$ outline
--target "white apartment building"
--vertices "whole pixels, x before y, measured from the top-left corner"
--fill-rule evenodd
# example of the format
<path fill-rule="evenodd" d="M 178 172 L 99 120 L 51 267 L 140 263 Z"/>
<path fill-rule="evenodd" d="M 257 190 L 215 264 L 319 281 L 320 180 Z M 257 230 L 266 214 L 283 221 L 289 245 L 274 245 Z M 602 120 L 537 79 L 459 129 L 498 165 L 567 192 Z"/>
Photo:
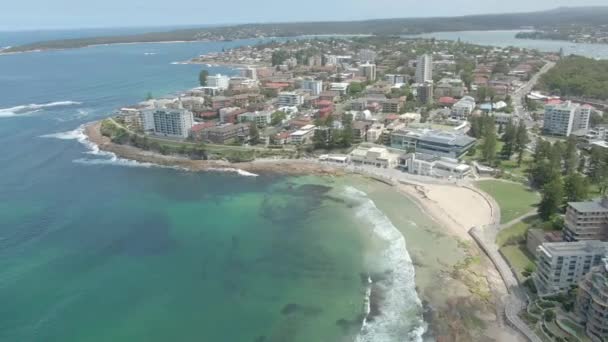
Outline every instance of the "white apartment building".
<path fill-rule="evenodd" d="M 306 143 L 314 134 L 314 133 L 316 126 L 314 125 L 307 125 L 296 131 L 290 134 L 290 140 L 292 144 L 298 145 Z"/>
<path fill-rule="evenodd" d="M 265 127 L 271 123 L 272 113 L 271 111 L 255 111 L 253 112 L 249 112 L 238 115 L 238 120 L 240 123 L 247 122 L 255 123 L 259 127 Z"/>
<path fill-rule="evenodd" d="M 566 291 L 577 284 L 593 267 L 599 265 L 608 251 L 608 243 L 596 240 L 588 240 L 590 241 L 542 243 L 537 249 L 536 253 L 537 261 L 536 259 L 537 268 L 533 276 L 533 279 L 540 295 L 548 295 Z"/>
<path fill-rule="evenodd" d="M 351 160 L 354 164 L 365 165 L 372 165 L 378 167 L 384 167 L 382 168 L 392 167 L 396 162 L 395 158 L 390 154 L 386 148 L 382 147 L 376 147 L 360 146 L 351 152 L 350 156 Z"/>
<path fill-rule="evenodd" d="M 306 79 L 301 81 L 301 89 L 305 90 L 310 91 L 310 95 L 317 96 L 322 92 L 323 88 L 323 82 L 319 80 L 312 80 Z"/>
<path fill-rule="evenodd" d="M 186 97 L 182 97 L 178 99 L 180 103 L 183 108 L 194 112 L 200 112 L 205 110 L 206 109 L 205 105 L 205 101 L 203 97 L 184 96 Z"/>
<path fill-rule="evenodd" d="M 366 63 L 365 64 L 361 64 L 359 67 L 359 71 L 361 75 L 367 79 L 369 81 L 375 81 L 376 79 L 376 64 Z"/>
<path fill-rule="evenodd" d="M 476 106 L 475 99 L 469 96 L 465 96 L 453 105 L 451 111 L 451 117 L 465 118 L 470 115 Z"/>
<path fill-rule="evenodd" d="M 159 108 L 155 109 L 145 110 L 143 114 L 144 129 L 158 135 L 181 138 L 187 138 L 194 123 L 193 115 L 191 111 L 183 109 L 168 109 Z"/>
<path fill-rule="evenodd" d="M 589 121 L 591 113 L 591 108 L 587 107 L 582 107 L 569 101 L 561 103 L 553 103 L 545 105 L 544 121 L 543 130 L 545 134 L 548 134 L 562 136 L 569 136 L 573 131 L 581 129 L 587 129 L 589 125 Z"/>
<path fill-rule="evenodd" d="M 377 56 L 377 54 L 375 51 L 368 49 L 363 49 L 358 52 L 358 60 L 362 62 L 374 62 Z"/>
<path fill-rule="evenodd" d="M 386 74 L 384 80 L 388 82 L 393 85 L 398 84 L 402 84 L 406 83 L 406 78 L 404 75 L 394 74 Z"/>
<path fill-rule="evenodd" d="M 596 240 L 608 240 L 608 198 L 604 198 L 600 200 L 584 202 L 569 202 L 567 208 L 565 218 L 565 224 L 563 232 L 564 236 L 564 240 L 569 241 Z"/>
<path fill-rule="evenodd" d="M 416 71 L 415 78 L 416 76 L 416 83 L 421 84 L 427 82 L 433 82 L 433 60 L 431 55 L 425 54 L 419 57 L 417 62 Z"/>
<path fill-rule="evenodd" d="M 280 92 L 278 96 L 278 101 L 277 103 L 279 107 L 296 107 L 302 105 L 304 101 L 303 95 L 295 92 Z"/>
<path fill-rule="evenodd" d="M 399 157 L 398 164 L 398 168 L 411 174 L 434 177 L 446 178 L 448 177 L 463 178 L 471 172 L 471 167 L 465 164 L 461 164 L 456 159 L 444 157 L 438 157 L 433 155 L 420 153 L 409 153 Z"/>
<path fill-rule="evenodd" d="M 586 334 L 595 342 L 602 342 L 608 340 L 608 259 L 604 259 L 601 265 L 593 268 L 579 283 L 579 289 L 576 304 L 576 313 L 584 322 Z"/>
<path fill-rule="evenodd" d="M 216 88 L 221 90 L 225 90 L 229 88 L 229 84 L 230 78 L 227 76 L 219 74 L 215 75 L 209 75 L 207 78 L 207 87 L 211 87 Z"/>

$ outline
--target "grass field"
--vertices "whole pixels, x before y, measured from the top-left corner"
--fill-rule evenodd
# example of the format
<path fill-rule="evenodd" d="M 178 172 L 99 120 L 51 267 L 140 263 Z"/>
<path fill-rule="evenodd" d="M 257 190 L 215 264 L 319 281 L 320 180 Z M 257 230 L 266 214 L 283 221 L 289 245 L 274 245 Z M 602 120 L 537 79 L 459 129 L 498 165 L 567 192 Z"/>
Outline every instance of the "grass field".
<path fill-rule="evenodd" d="M 501 215 L 501 223 L 506 223 L 535 209 L 535 205 L 539 202 L 540 198 L 538 194 L 530 190 L 523 185 L 518 183 L 509 182 L 494 180 L 484 180 L 476 183 L 479 188 L 494 198 L 500 207 Z"/>
<path fill-rule="evenodd" d="M 514 271 L 520 283 L 526 279 L 522 274 L 526 267 L 531 265 L 533 268 L 534 262 L 533 263 L 534 258 L 527 252 L 525 244 L 518 244 L 516 245 L 510 245 L 500 248 L 500 251 L 507 260 L 509 264 Z"/>
<path fill-rule="evenodd" d="M 500 247 L 506 246 L 505 245 L 510 242 L 512 244 L 516 242 L 519 243 L 525 242 L 528 229 L 540 226 L 542 222 L 541 221 L 538 216 L 533 216 L 525 219 L 507 228 L 502 229 L 498 234 L 496 240 L 497 245 Z"/>

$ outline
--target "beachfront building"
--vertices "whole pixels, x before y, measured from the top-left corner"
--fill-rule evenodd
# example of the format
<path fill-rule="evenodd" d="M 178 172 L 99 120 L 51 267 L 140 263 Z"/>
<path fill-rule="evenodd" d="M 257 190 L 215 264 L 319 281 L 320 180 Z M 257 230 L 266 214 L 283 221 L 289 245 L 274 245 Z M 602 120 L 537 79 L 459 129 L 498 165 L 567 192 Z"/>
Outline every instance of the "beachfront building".
<path fill-rule="evenodd" d="M 155 108 L 157 109 L 153 109 L 145 110 L 143 114 L 144 127 L 147 131 L 157 135 L 161 135 L 169 137 L 180 138 L 187 138 L 194 123 L 193 115 L 191 111 L 183 109 Z"/>
<path fill-rule="evenodd" d="M 272 116 L 272 111 L 254 111 L 252 112 L 248 112 L 238 115 L 238 119 L 239 123 L 252 123 L 256 124 L 256 126 L 260 127 L 264 127 L 268 126 L 271 122 Z"/>
<path fill-rule="evenodd" d="M 533 275 L 533 279 L 540 295 L 550 295 L 566 291 L 577 284 L 581 278 L 589 272 L 592 267 L 599 265 L 608 251 L 608 243 L 596 240 L 588 241 L 544 243 L 537 248 L 536 255 L 536 262 L 537 268 Z"/>
<path fill-rule="evenodd" d="M 459 158 L 475 145 L 476 139 L 463 134 L 426 129 L 403 129 L 401 130 L 396 130 L 391 133 L 391 147 L 397 149 L 405 151 L 416 151 L 414 152 L 429 154 L 440 157 L 446 157 L 455 159 Z"/>
<path fill-rule="evenodd" d="M 415 77 L 416 79 L 416 83 L 422 84 L 426 82 L 433 82 L 433 61 L 432 56 L 428 54 L 424 54 L 419 57 L 417 62 L 416 69 Z"/>
<path fill-rule="evenodd" d="M 600 200 L 589 201 L 585 202 L 569 202 L 566 210 L 565 221 L 563 232 L 565 241 L 601 240 L 608 240 L 608 198 L 605 197 Z"/>
<path fill-rule="evenodd" d="M 438 157 L 433 155 L 420 153 L 408 153 L 399 157 L 398 162 L 398 168 L 411 174 L 434 177 L 446 178 L 448 177 L 463 178 L 471 173 L 471 167 L 465 164 L 461 164 L 455 159 L 443 157 Z"/>
<path fill-rule="evenodd" d="M 551 135 L 562 136 L 568 136 L 574 131 L 582 129 L 588 129 L 589 125 L 589 121 L 591 114 L 591 109 L 587 106 L 584 107 L 569 101 L 564 102 L 558 101 L 551 101 L 545 105 L 543 133 Z"/>
<path fill-rule="evenodd" d="M 361 75 L 361 76 L 365 77 L 368 81 L 372 82 L 376 80 L 376 64 L 368 63 L 366 63 L 359 66 L 359 71 Z"/>
<path fill-rule="evenodd" d="M 278 100 L 277 105 L 280 107 L 294 107 L 301 106 L 304 102 L 304 100 L 303 95 L 295 92 L 281 92 L 278 96 Z"/>
<path fill-rule="evenodd" d="M 586 333 L 594 342 L 603 342 L 608 340 L 608 259 L 604 258 L 601 265 L 593 268 L 579 283 L 579 288 L 577 296 L 575 311 L 584 324 Z"/>
<path fill-rule="evenodd" d="M 386 168 L 394 166 L 396 163 L 396 158 L 391 155 L 386 148 L 382 147 L 375 147 L 377 146 L 370 147 L 361 145 L 351 152 L 350 157 L 353 164 L 358 165 L 369 165 Z"/>
<path fill-rule="evenodd" d="M 219 74 L 215 75 L 209 75 L 207 78 L 207 82 L 206 86 L 209 87 L 216 88 L 220 90 L 225 90 L 229 88 L 229 86 L 230 78 L 227 76 Z"/>
<path fill-rule="evenodd" d="M 301 81 L 301 89 L 305 90 L 310 92 L 311 95 L 316 96 L 320 95 L 323 89 L 323 82 L 320 80 L 314 80 L 306 79 Z"/>
<path fill-rule="evenodd" d="M 206 100 L 202 97 L 186 96 L 179 98 L 180 105 L 185 109 L 198 113 L 206 110 L 205 101 Z"/>
<path fill-rule="evenodd" d="M 290 134 L 289 138 L 290 138 L 291 143 L 295 145 L 299 145 L 307 143 L 312 137 L 314 133 L 316 126 L 314 125 L 307 125 L 302 127 L 298 130 Z"/>
<path fill-rule="evenodd" d="M 469 116 L 473 111 L 476 105 L 475 99 L 469 96 L 465 96 L 462 98 L 452 106 L 451 113 L 451 117 L 461 118 L 465 118 Z"/>
<path fill-rule="evenodd" d="M 243 123 L 239 124 L 228 124 L 220 126 L 215 126 L 203 129 L 195 138 L 195 140 L 204 141 L 211 143 L 218 144 L 224 144 L 237 141 L 245 141 L 248 137 L 250 133 L 250 124 Z"/>

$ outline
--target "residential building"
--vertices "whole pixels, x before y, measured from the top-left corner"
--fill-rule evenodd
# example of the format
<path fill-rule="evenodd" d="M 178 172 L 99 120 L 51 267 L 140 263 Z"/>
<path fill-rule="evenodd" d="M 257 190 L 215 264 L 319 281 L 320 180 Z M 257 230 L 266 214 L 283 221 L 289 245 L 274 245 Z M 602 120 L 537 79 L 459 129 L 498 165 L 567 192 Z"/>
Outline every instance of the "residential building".
<path fill-rule="evenodd" d="M 183 97 L 180 97 L 179 100 L 180 103 L 183 108 L 189 110 L 193 112 L 201 112 L 205 111 L 206 107 L 205 105 L 205 101 L 203 97 L 198 97 L 187 96 Z"/>
<path fill-rule="evenodd" d="M 298 145 L 307 143 L 309 139 L 311 139 L 314 134 L 314 133 L 316 126 L 314 125 L 307 125 L 302 127 L 298 130 L 290 134 L 290 139 L 292 144 Z"/>
<path fill-rule="evenodd" d="M 303 104 L 304 100 L 303 95 L 295 92 L 281 92 L 278 96 L 278 103 L 277 101 L 278 106 L 283 107 L 295 107 L 300 106 Z"/>
<path fill-rule="evenodd" d="M 240 70 L 240 75 L 243 77 L 248 78 L 253 80 L 257 80 L 257 72 L 256 68 L 251 67 L 247 67 Z"/>
<path fill-rule="evenodd" d="M 246 123 L 244 122 L 255 123 L 259 127 L 265 127 L 271 123 L 272 111 L 255 111 L 253 112 L 248 112 L 240 114 L 238 118 L 239 123 Z"/>
<path fill-rule="evenodd" d="M 608 240 L 608 196 L 599 200 L 584 202 L 569 202 L 566 210 L 565 221 L 563 232 L 565 241 L 600 240 Z"/>
<path fill-rule="evenodd" d="M 495 112 L 491 114 L 494 119 L 496 124 L 503 125 L 505 125 L 513 121 L 514 115 L 512 114 L 500 112 Z"/>
<path fill-rule="evenodd" d="M 359 66 L 359 71 L 361 75 L 361 76 L 365 77 L 368 81 L 372 82 L 376 80 L 376 64 L 366 63 Z"/>
<path fill-rule="evenodd" d="M 391 147 L 405 151 L 414 150 L 419 153 L 425 153 L 440 157 L 459 158 L 475 145 L 476 139 L 462 134 L 426 129 L 415 129 L 411 130 L 396 130 L 391 133 Z"/>
<path fill-rule="evenodd" d="M 444 178 L 448 177 L 463 178 L 471 172 L 471 167 L 465 164 L 461 164 L 455 159 L 443 157 L 438 157 L 433 155 L 420 153 L 408 153 L 399 157 L 398 164 L 398 168 L 409 173 L 418 175 Z"/>
<path fill-rule="evenodd" d="M 426 104 L 431 104 L 433 101 L 433 84 L 430 82 L 424 82 L 426 83 L 418 84 L 417 89 L 417 96 L 420 102 Z"/>
<path fill-rule="evenodd" d="M 579 282 L 579 286 L 576 303 L 575 311 L 584 324 L 586 333 L 594 342 L 603 342 L 608 340 L 608 259 L 604 258 L 602 262 L 599 266 L 595 267 Z"/>
<path fill-rule="evenodd" d="M 472 112 L 476 106 L 475 99 L 469 96 L 465 96 L 453 105 L 451 111 L 451 116 L 459 118 L 465 118 L 469 116 Z"/>
<path fill-rule="evenodd" d="M 458 79 L 444 78 L 434 85 L 434 94 L 435 98 L 448 97 L 455 97 L 459 98 L 465 96 L 465 88 L 462 80 Z"/>
<path fill-rule="evenodd" d="M 328 101 L 337 102 L 340 100 L 340 93 L 337 91 L 324 91 L 319 94 L 319 100 L 324 100 Z"/>
<path fill-rule="evenodd" d="M 605 257 L 608 250 L 608 243 L 596 240 L 588 240 L 590 241 L 542 243 L 537 249 L 536 254 L 536 262 L 537 268 L 533 275 L 533 279 L 540 295 L 550 295 L 566 291 L 577 284 L 581 278 L 589 272 L 591 268 L 600 264 L 603 257 Z"/>
<path fill-rule="evenodd" d="M 432 55 L 424 54 L 419 57 L 417 62 L 416 69 L 416 73 L 415 75 L 416 79 L 416 83 L 421 84 L 427 82 L 433 82 L 433 64 Z"/>
<path fill-rule="evenodd" d="M 330 87 L 330 91 L 334 91 L 338 92 L 339 95 L 342 96 L 346 95 L 348 90 L 349 84 L 350 83 L 331 83 Z"/>
<path fill-rule="evenodd" d="M 377 54 L 376 52 L 370 49 L 363 49 L 358 52 L 358 60 L 362 62 L 374 62 L 376 58 Z"/>
<path fill-rule="evenodd" d="M 361 145 L 351 152 L 350 157 L 353 164 L 366 165 L 372 165 L 378 167 L 382 167 L 386 168 L 394 166 L 396 162 L 394 157 L 390 155 L 387 149 L 383 147 L 375 147 L 363 146 Z"/>
<path fill-rule="evenodd" d="M 215 75 L 209 75 L 207 78 L 207 82 L 206 86 L 208 87 L 212 87 L 217 88 L 221 90 L 225 90 L 229 88 L 229 86 L 230 78 L 227 76 L 219 74 Z"/>
<path fill-rule="evenodd" d="M 323 82 L 320 80 L 314 80 L 306 79 L 301 81 L 301 89 L 309 91 L 311 95 L 316 96 L 320 95 L 323 90 Z"/>
<path fill-rule="evenodd" d="M 242 123 L 238 124 L 230 124 L 219 126 L 212 127 L 208 128 L 202 130 L 200 139 L 211 143 L 218 144 L 224 144 L 235 141 L 241 141 L 246 140 L 249 135 L 250 131 L 250 124 Z"/>
<path fill-rule="evenodd" d="M 187 138 L 194 123 L 193 115 L 192 112 L 184 109 L 168 109 L 158 108 L 156 109 L 146 110 L 144 116 L 144 128 L 152 128 L 151 130 L 154 134 L 178 138 Z"/>
<path fill-rule="evenodd" d="M 405 75 L 393 74 L 386 74 L 384 80 L 392 85 L 401 84 L 407 83 L 406 82 L 407 80 Z"/>
<path fill-rule="evenodd" d="M 393 98 L 391 99 L 383 99 L 379 101 L 380 106 L 381 104 L 382 112 L 385 113 L 399 113 L 404 102 L 404 99 L 398 98 Z"/>
<path fill-rule="evenodd" d="M 588 129 L 589 125 L 589 119 L 591 115 L 591 109 L 588 107 L 583 107 L 568 101 L 564 102 L 556 101 L 551 101 L 545 105 L 543 132 L 546 134 L 562 136 L 569 136 L 574 131 L 581 129 Z"/>
<path fill-rule="evenodd" d="M 385 128 L 384 124 L 378 123 L 374 124 L 367 130 L 366 139 L 368 142 L 375 143 L 380 140 L 384 132 Z"/>
<path fill-rule="evenodd" d="M 235 123 L 236 121 L 237 114 L 240 114 L 244 112 L 241 108 L 237 107 L 228 107 L 224 108 L 219 109 L 219 115 L 220 123 L 224 124 L 225 123 Z"/>

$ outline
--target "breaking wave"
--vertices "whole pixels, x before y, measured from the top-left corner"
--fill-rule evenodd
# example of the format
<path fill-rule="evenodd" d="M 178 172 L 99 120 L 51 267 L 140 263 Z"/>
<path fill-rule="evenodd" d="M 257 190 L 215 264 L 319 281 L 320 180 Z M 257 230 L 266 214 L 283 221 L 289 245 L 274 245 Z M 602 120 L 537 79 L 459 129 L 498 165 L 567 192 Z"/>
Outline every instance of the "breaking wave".
<path fill-rule="evenodd" d="M 241 176 L 252 177 L 258 177 L 258 175 L 254 173 L 249 172 L 241 169 L 233 168 L 211 168 L 210 171 L 227 172 L 232 173 L 236 173 Z"/>
<path fill-rule="evenodd" d="M 381 279 L 368 278 L 369 288 L 366 292 L 365 309 L 367 315 L 363 321 L 361 330 L 356 339 L 357 342 L 377 342 L 404 341 L 421 342 L 427 327 L 422 315 L 423 311 L 422 304 L 416 291 L 414 266 L 407 250 L 405 238 L 386 216 L 377 208 L 372 200 L 363 192 L 348 186 L 345 191 L 346 196 L 356 204 L 354 209 L 358 218 L 369 224 L 378 238 L 385 242 L 386 246 L 378 257 L 379 266 L 382 271 Z M 371 319 L 369 318 L 372 302 L 372 286 L 382 294 L 382 299 L 379 303 L 379 314 Z"/>
<path fill-rule="evenodd" d="M 7 108 L 0 108 L 0 117 L 11 117 L 30 114 L 41 111 L 47 109 L 58 107 L 64 107 L 77 105 L 81 105 L 81 102 L 71 101 L 59 101 L 42 104 L 33 104 L 23 105 Z"/>

